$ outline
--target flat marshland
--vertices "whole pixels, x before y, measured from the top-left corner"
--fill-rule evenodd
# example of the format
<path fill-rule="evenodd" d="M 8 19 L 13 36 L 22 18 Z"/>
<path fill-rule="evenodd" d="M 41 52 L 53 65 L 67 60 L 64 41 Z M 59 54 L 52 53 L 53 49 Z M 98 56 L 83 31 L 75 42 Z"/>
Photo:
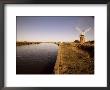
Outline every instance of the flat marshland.
<path fill-rule="evenodd" d="M 54 69 L 55 74 L 94 74 L 94 44 L 83 44 L 67 43 L 61 43 L 59 46 L 58 54 L 56 62 Z"/>

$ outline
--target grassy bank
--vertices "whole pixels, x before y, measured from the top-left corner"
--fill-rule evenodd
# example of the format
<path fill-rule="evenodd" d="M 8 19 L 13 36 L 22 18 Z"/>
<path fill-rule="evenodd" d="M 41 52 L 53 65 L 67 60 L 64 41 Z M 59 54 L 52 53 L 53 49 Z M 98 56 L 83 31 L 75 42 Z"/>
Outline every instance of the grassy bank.
<path fill-rule="evenodd" d="M 57 58 L 56 63 L 54 69 L 55 74 L 93 74 L 94 72 L 94 45 L 92 44 L 83 44 L 67 43 L 63 43 L 59 45 L 59 49 Z"/>

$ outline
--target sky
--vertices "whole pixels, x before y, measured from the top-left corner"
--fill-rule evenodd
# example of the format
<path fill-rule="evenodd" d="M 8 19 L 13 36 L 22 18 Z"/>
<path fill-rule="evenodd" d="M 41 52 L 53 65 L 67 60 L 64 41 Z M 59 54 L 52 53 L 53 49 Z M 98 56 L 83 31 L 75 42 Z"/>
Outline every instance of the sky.
<path fill-rule="evenodd" d="M 85 34 L 87 40 L 94 40 L 94 17 L 92 16 L 17 16 L 16 18 L 17 40 L 18 41 L 31 41 L 48 42 L 60 42 L 58 41 L 73 42 L 75 40 L 79 40 L 80 32 L 76 29 L 78 28 L 82 31 L 83 31 L 89 28 L 90 27 L 91 29 L 86 33 Z"/>

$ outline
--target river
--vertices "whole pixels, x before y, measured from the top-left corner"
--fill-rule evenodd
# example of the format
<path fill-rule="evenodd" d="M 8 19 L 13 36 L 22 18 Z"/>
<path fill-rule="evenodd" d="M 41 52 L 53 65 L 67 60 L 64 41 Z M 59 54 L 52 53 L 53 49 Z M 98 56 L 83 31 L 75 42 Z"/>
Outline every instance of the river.
<path fill-rule="evenodd" d="M 16 49 L 16 74 L 54 74 L 53 69 L 54 71 L 54 66 L 57 58 L 58 46 L 58 45 L 50 43 L 43 43 L 39 44 L 33 44 L 27 45 L 17 46 Z"/>

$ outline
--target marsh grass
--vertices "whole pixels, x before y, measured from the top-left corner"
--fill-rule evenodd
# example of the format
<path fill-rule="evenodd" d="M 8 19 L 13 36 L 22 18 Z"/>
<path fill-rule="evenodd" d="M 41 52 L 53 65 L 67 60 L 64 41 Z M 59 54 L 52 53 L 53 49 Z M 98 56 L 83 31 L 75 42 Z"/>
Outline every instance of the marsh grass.
<path fill-rule="evenodd" d="M 58 74 L 94 74 L 94 45 L 88 45 L 82 44 L 84 45 L 78 44 L 73 44 L 67 43 L 69 44 L 62 44 L 64 43 L 60 44 L 59 49 L 60 49 L 58 55 L 55 68 L 55 73 Z"/>

